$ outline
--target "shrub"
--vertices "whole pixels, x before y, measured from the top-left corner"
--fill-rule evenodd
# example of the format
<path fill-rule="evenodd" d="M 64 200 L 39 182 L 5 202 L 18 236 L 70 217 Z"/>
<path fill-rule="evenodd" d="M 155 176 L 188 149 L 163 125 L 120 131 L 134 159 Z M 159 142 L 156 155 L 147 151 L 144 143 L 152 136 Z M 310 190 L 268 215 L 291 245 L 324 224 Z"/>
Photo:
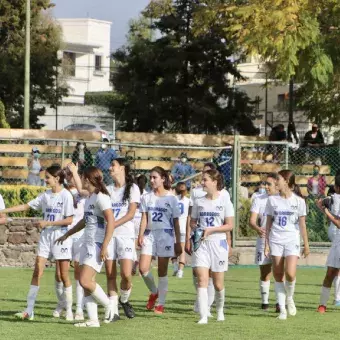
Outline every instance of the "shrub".
<path fill-rule="evenodd" d="M 0 185 L 0 193 L 4 200 L 6 208 L 12 207 L 18 205 L 25 204 L 37 197 L 42 192 L 46 191 L 46 188 L 42 187 L 31 186 L 25 185 Z M 31 209 L 25 212 L 11 213 L 10 216 L 19 217 L 36 217 L 41 216 L 41 212 Z"/>

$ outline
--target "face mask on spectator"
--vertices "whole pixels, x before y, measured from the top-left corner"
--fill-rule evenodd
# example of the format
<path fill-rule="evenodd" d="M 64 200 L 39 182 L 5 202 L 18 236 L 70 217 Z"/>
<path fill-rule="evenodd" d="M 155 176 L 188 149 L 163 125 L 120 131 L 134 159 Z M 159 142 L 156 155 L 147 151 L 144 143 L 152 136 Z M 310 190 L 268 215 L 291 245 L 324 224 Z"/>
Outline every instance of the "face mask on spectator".
<path fill-rule="evenodd" d="M 84 144 L 80 144 L 79 147 L 80 150 L 84 150 L 85 147 Z"/>
<path fill-rule="evenodd" d="M 312 127 L 312 132 L 315 133 L 317 132 L 318 128 L 316 127 Z"/>
<path fill-rule="evenodd" d="M 35 152 L 33 155 L 33 156 L 35 159 L 39 159 L 40 157 L 40 153 Z"/>
<path fill-rule="evenodd" d="M 102 144 L 101 147 L 104 151 L 107 147 L 107 145 L 106 144 Z"/>
<path fill-rule="evenodd" d="M 260 193 L 258 194 L 265 194 L 266 192 L 265 188 L 259 188 L 258 192 Z"/>
<path fill-rule="evenodd" d="M 315 169 L 314 171 L 313 169 L 313 175 L 315 176 L 319 175 L 319 170 Z"/>
<path fill-rule="evenodd" d="M 185 157 L 181 158 L 181 162 L 184 163 L 188 162 L 187 161 L 187 158 L 183 158 Z"/>

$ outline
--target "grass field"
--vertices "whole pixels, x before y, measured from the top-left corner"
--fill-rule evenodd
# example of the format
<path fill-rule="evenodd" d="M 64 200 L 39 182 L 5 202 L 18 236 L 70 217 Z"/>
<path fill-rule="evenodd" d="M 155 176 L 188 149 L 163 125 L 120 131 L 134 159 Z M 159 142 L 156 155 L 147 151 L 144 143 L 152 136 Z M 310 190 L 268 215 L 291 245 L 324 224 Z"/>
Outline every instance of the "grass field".
<path fill-rule="evenodd" d="M 131 321 L 124 318 L 120 321 L 109 325 L 102 324 L 101 329 L 78 329 L 63 320 L 55 320 L 50 316 L 55 306 L 54 283 L 54 274 L 52 269 L 47 270 L 43 279 L 35 310 L 35 320 L 22 322 L 16 321 L 13 316 L 14 312 L 21 311 L 25 306 L 26 295 L 32 271 L 28 269 L 22 269 L 0 268 L 0 339 L 9 340 L 21 340 L 42 339 L 47 340 L 88 339 L 92 337 L 104 339 L 113 338 L 127 340 L 136 338 L 149 340 L 156 339 L 227 339 L 233 340 L 268 339 L 272 340 L 281 339 L 336 339 L 339 333 L 339 321 L 340 311 L 336 310 L 330 303 L 328 312 L 324 315 L 319 315 L 316 311 L 319 299 L 320 286 L 325 270 L 321 268 L 299 268 L 298 273 L 295 299 L 298 311 L 297 317 L 288 317 L 288 321 L 280 321 L 275 319 L 276 315 L 272 307 L 270 312 L 264 313 L 259 309 L 258 278 L 258 268 L 232 267 L 226 275 L 226 319 L 224 323 L 218 323 L 213 319 L 206 325 L 195 325 L 198 317 L 192 310 L 193 302 L 195 297 L 190 270 L 186 270 L 184 279 L 179 279 L 171 277 L 169 281 L 169 291 L 166 308 L 166 314 L 159 316 L 145 310 L 147 291 L 141 278 L 135 276 L 131 301 L 136 311 L 137 317 Z M 105 277 L 101 274 L 98 281 L 105 286 Z M 271 303 L 274 297 L 272 283 L 271 292 Z M 101 317 L 103 311 L 100 307 Z"/>

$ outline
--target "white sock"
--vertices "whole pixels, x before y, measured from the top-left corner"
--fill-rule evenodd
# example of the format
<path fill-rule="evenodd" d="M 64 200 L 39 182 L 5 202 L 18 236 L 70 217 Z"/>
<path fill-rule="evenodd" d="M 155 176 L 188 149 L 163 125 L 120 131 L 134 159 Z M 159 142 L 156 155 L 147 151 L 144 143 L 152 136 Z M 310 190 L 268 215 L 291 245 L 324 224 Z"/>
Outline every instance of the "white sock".
<path fill-rule="evenodd" d="M 209 311 L 215 299 L 215 289 L 213 283 L 213 279 L 211 278 L 209 278 L 207 291 L 208 293 L 208 303 Z"/>
<path fill-rule="evenodd" d="M 84 291 L 82 286 L 80 285 L 79 280 L 76 280 L 76 299 L 77 297 L 76 309 L 77 311 L 81 311 L 83 310 L 84 302 L 83 303 L 84 295 Z"/>
<path fill-rule="evenodd" d="M 106 307 L 109 305 L 109 299 L 107 295 L 101 287 L 100 285 L 96 284 L 96 286 L 95 291 L 91 294 L 92 296 L 96 301 L 97 302 L 103 306 Z"/>
<path fill-rule="evenodd" d="M 221 312 L 223 313 L 224 306 L 225 300 L 225 289 L 224 289 L 220 291 L 216 291 L 215 293 L 216 309 L 217 313 Z"/>
<path fill-rule="evenodd" d="M 147 287 L 151 293 L 156 294 L 158 292 L 157 288 L 155 284 L 154 278 L 151 272 L 148 272 L 144 274 L 143 273 L 142 277 Z"/>
<path fill-rule="evenodd" d="M 159 277 L 158 282 L 158 290 L 159 298 L 158 296 L 159 305 L 160 305 L 164 306 L 165 304 L 166 297 L 168 289 L 168 278 L 167 276 L 165 277 Z"/>
<path fill-rule="evenodd" d="M 295 280 L 291 282 L 287 281 L 285 281 L 285 288 L 288 302 L 293 301 L 294 294 L 295 290 L 295 286 L 296 280 Z"/>
<path fill-rule="evenodd" d="M 121 289 L 120 291 L 121 295 L 120 299 L 122 303 L 124 303 L 128 302 L 131 292 L 131 287 L 129 290 L 125 290 Z"/>
<path fill-rule="evenodd" d="M 36 299 L 39 290 L 39 286 L 31 285 L 29 291 L 29 292 L 27 296 L 27 307 L 25 311 L 30 315 L 32 315 L 32 311 L 33 312 Z"/>
<path fill-rule="evenodd" d="M 98 322 L 98 307 L 96 302 L 94 298 L 93 299 L 92 295 L 84 297 L 84 304 L 87 311 L 88 316 L 89 320 Z"/>
<path fill-rule="evenodd" d="M 339 301 L 340 299 L 340 277 L 338 276 L 336 276 L 333 281 L 334 289 L 334 299 L 335 301 Z"/>
<path fill-rule="evenodd" d="M 64 301 L 64 289 L 63 282 L 61 282 L 55 281 L 55 292 L 58 300 L 58 304 L 62 305 Z"/>
<path fill-rule="evenodd" d="M 174 272 L 177 272 L 179 267 L 178 262 L 177 261 L 173 263 L 173 266 Z"/>
<path fill-rule="evenodd" d="M 285 311 L 286 309 L 285 302 L 286 304 L 286 297 L 285 284 L 282 282 L 275 282 L 275 290 L 277 295 L 278 301 L 280 308 L 281 312 Z"/>
<path fill-rule="evenodd" d="M 109 299 L 110 304 L 112 304 L 113 308 L 114 314 L 119 315 L 118 302 L 118 295 L 113 295 L 115 296 L 110 296 Z"/>
<path fill-rule="evenodd" d="M 193 275 L 192 277 L 193 279 L 193 284 L 196 291 L 197 292 L 198 285 L 198 281 L 196 276 Z"/>
<path fill-rule="evenodd" d="M 329 288 L 322 286 L 320 298 L 320 305 L 326 306 L 330 295 L 331 288 Z"/>
<path fill-rule="evenodd" d="M 262 302 L 262 304 L 268 304 L 269 302 L 270 283 L 270 280 L 268 281 L 260 281 L 260 290 Z"/>
<path fill-rule="evenodd" d="M 66 309 L 67 313 L 72 313 L 73 296 L 72 295 L 72 286 L 68 287 L 65 287 L 64 290 L 64 297 L 66 304 Z"/>
<path fill-rule="evenodd" d="M 197 288 L 198 302 L 200 317 L 202 319 L 206 319 L 208 316 L 208 292 L 207 288 Z"/>

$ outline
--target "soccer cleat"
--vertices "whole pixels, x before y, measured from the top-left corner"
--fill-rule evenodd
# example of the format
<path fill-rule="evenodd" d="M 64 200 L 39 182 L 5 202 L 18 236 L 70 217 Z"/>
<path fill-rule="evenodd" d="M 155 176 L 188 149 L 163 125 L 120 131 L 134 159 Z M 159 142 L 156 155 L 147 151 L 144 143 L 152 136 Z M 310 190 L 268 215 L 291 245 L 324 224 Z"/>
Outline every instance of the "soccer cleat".
<path fill-rule="evenodd" d="M 173 277 L 177 276 L 178 271 L 174 271 L 172 275 Z"/>
<path fill-rule="evenodd" d="M 74 318 L 75 321 L 84 321 L 84 314 L 82 310 L 77 310 Z"/>
<path fill-rule="evenodd" d="M 287 314 L 286 310 L 282 310 L 277 318 L 279 320 L 286 320 L 287 318 Z"/>
<path fill-rule="evenodd" d="M 318 313 L 323 314 L 325 313 L 327 308 L 325 307 L 327 306 L 321 305 L 320 304 L 317 310 Z"/>
<path fill-rule="evenodd" d="M 70 312 L 67 312 L 65 317 L 66 321 L 74 321 L 74 317 L 72 311 L 68 311 Z"/>
<path fill-rule="evenodd" d="M 176 275 L 177 278 L 183 278 L 183 270 L 178 270 L 178 271 Z"/>
<path fill-rule="evenodd" d="M 287 302 L 287 306 L 288 314 L 291 316 L 295 316 L 297 312 L 294 301 L 292 300 Z"/>
<path fill-rule="evenodd" d="M 269 304 L 262 304 L 261 307 L 262 310 L 265 311 L 269 311 Z"/>
<path fill-rule="evenodd" d="M 156 302 L 158 298 L 158 293 L 154 294 L 152 292 L 149 296 L 149 299 L 147 304 L 146 307 L 149 310 L 153 310 Z"/>
<path fill-rule="evenodd" d="M 204 318 L 200 319 L 197 323 L 198 324 L 207 324 L 208 322 L 208 318 Z"/>
<path fill-rule="evenodd" d="M 84 327 L 93 328 L 99 328 L 100 326 L 100 325 L 99 321 L 96 321 L 91 320 L 87 321 L 83 323 L 78 323 L 74 324 L 75 327 L 84 328 Z"/>
<path fill-rule="evenodd" d="M 119 298 L 119 302 L 123 309 L 126 316 L 126 317 L 131 319 L 135 317 L 135 313 L 133 308 L 131 304 L 127 301 L 126 303 L 122 303 L 121 300 L 121 298 Z"/>
<path fill-rule="evenodd" d="M 105 309 L 104 323 L 109 323 L 113 320 L 114 316 L 114 308 L 112 304 L 110 303 Z"/>
<path fill-rule="evenodd" d="M 33 311 L 31 315 L 30 316 L 27 312 L 23 311 L 24 312 L 20 312 L 15 314 L 15 318 L 22 320 L 26 320 L 33 321 L 34 319 L 34 315 Z"/>
<path fill-rule="evenodd" d="M 154 310 L 155 314 L 157 314 L 162 315 L 164 312 L 164 306 L 162 305 L 157 305 Z"/>
<path fill-rule="evenodd" d="M 275 309 L 276 307 L 275 311 L 276 313 L 280 313 L 280 307 L 279 303 L 276 303 L 276 305 Z"/>
<path fill-rule="evenodd" d="M 225 317 L 223 311 L 219 311 L 221 312 L 217 312 L 217 321 L 224 321 L 225 319 Z"/>
<path fill-rule="evenodd" d="M 336 300 L 335 302 L 334 300 L 334 304 L 336 307 L 340 307 L 340 300 Z"/>

